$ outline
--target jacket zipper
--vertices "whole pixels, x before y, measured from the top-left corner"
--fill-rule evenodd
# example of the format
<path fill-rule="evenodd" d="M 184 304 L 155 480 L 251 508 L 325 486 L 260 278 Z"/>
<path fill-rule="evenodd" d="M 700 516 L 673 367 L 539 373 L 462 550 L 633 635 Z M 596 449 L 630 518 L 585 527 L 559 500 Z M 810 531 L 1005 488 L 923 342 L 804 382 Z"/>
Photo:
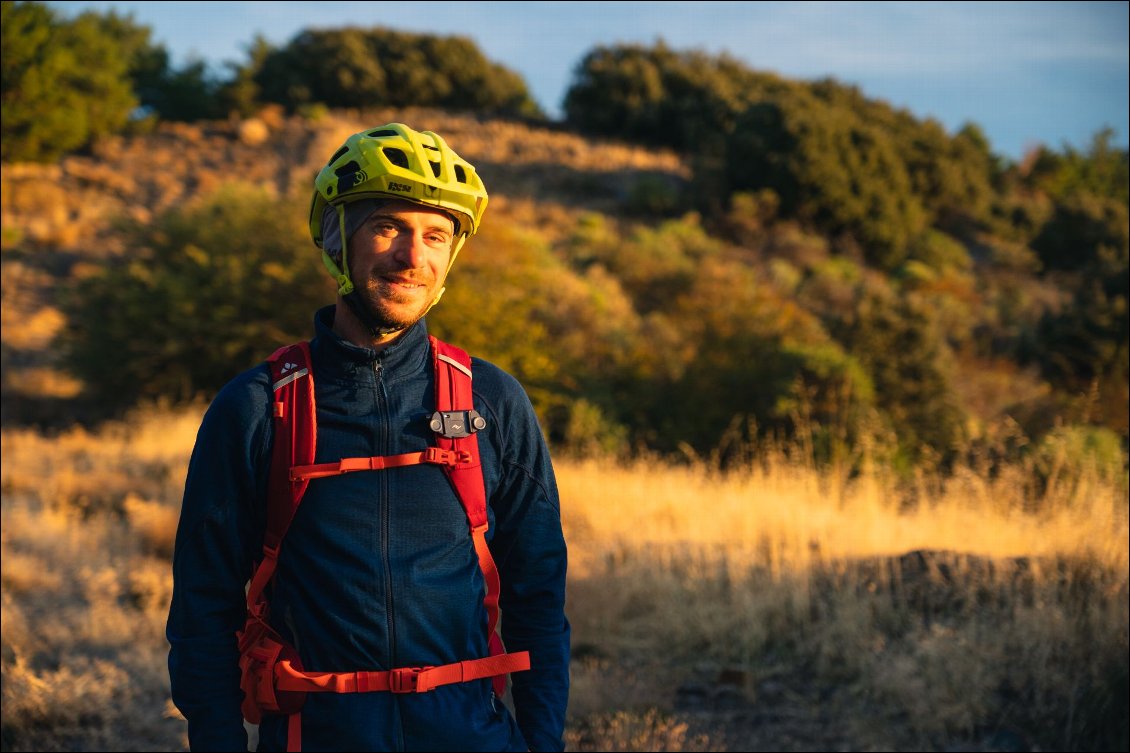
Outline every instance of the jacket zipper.
<path fill-rule="evenodd" d="M 390 664 L 389 669 L 396 668 L 396 644 L 393 597 L 392 590 L 393 583 L 389 549 L 390 517 L 387 475 L 382 472 L 379 476 L 380 489 L 379 502 L 380 530 L 380 550 L 386 585 L 386 615 L 388 634 L 388 652 Z M 383 378 L 383 365 L 379 356 L 374 366 L 377 390 L 379 431 L 378 452 L 382 455 L 387 455 L 389 451 L 388 442 L 388 404 L 386 388 Z"/>
<path fill-rule="evenodd" d="M 390 503 L 387 473 L 379 473 L 380 488 L 379 503 L 380 527 L 380 548 L 386 586 L 386 617 L 388 633 L 388 645 L 389 669 L 395 669 L 398 665 L 396 648 L 397 644 L 394 613 L 393 582 L 390 553 Z M 383 376 L 383 363 L 379 354 L 374 364 L 377 392 L 379 431 L 378 449 L 381 455 L 389 455 L 389 418 L 388 395 Z M 399 704 L 394 702 L 393 706 L 397 721 L 393 729 L 395 751 L 405 750 L 403 732 L 400 722 Z"/>

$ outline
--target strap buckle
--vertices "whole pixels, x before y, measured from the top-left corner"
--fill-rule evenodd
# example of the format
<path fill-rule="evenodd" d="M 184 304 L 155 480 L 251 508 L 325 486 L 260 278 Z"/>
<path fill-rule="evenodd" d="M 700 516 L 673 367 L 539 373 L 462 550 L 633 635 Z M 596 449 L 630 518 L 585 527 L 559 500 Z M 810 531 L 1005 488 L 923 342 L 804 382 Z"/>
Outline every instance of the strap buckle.
<path fill-rule="evenodd" d="M 425 450 L 424 457 L 424 461 L 430 463 L 453 466 L 462 463 L 470 463 L 472 459 L 469 452 L 461 450 L 448 450 L 437 447 L 429 447 Z"/>
<path fill-rule="evenodd" d="M 389 690 L 393 693 L 413 693 L 418 691 L 419 681 L 419 675 L 428 667 L 408 667 L 404 668 L 394 669 L 389 671 Z"/>

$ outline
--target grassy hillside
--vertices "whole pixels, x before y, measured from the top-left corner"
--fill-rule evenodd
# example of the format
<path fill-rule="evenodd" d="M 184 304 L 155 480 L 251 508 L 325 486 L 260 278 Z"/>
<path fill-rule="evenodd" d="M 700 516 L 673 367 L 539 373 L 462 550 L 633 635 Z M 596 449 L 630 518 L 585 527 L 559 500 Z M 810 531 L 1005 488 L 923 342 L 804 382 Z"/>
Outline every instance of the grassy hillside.
<path fill-rule="evenodd" d="M 56 164 L 4 163 L 0 177 L 0 215 L 3 221 L 2 376 L 4 421 L 62 422 L 84 386 L 61 371 L 49 345 L 67 323 L 59 308 L 59 295 L 69 283 L 137 250 L 127 248 L 126 223 L 148 223 L 168 210 L 186 206 L 231 182 L 262 188 L 283 201 L 308 202 L 313 177 L 326 158 L 349 135 L 369 125 L 398 119 L 421 125 L 432 123 L 479 168 L 491 191 L 490 223 L 497 226 L 532 224 L 551 236 L 569 232 L 582 212 L 615 210 L 639 182 L 657 178 L 673 181 L 685 180 L 688 171 L 673 154 L 610 143 L 592 143 L 572 134 L 524 127 L 516 124 L 418 110 L 359 113 L 335 112 L 313 121 L 268 109 L 252 120 L 198 124 L 167 123 L 146 135 L 101 140 L 90 155 L 65 157 Z M 309 275 L 324 275 L 316 250 L 310 245 Z"/>

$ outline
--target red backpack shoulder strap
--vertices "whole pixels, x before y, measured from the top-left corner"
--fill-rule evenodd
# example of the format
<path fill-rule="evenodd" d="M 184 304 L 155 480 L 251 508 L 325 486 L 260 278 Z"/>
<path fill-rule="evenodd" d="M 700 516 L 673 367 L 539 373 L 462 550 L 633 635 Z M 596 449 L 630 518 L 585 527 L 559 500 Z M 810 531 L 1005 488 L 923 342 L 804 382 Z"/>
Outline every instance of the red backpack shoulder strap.
<path fill-rule="evenodd" d="M 281 347 L 267 360 L 270 369 L 273 395 L 272 406 L 274 429 L 270 474 L 268 479 L 266 529 L 264 539 L 264 559 L 256 572 L 248 593 L 248 603 L 253 604 L 274 572 L 279 548 L 309 483 L 305 480 L 291 481 L 291 467 L 311 464 L 315 458 L 316 440 L 316 413 L 312 364 L 308 341 Z"/>
<path fill-rule="evenodd" d="M 465 351 L 430 336 L 435 371 L 437 416 L 433 417 L 433 427 L 437 432 L 437 443 L 443 449 L 466 453 L 471 461 L 443 467 L 467 515 L 474 544 L 486 582 L 487 592 L 484 600 L 489 616 L 488 635 L 494 643 L 499 614 L 498 603 L 500 587 L 499 575 L 486 541 L 489 523 L 485 487 L 480 458 L 477 431 L 486 424 L 474 410 L 473 401 L 471 359 Z"/>
<path fill-rule="evenodd" d="M 466 452 L 470 455 L 470 462 L 445 467 L 473 529 L 487 524 L 486 497 L 480 462 L 476 431 L 479 427 L 470 424 L 478 414 L 474 413 L 471 362 L 467 352 L 430 336 L 436 380 L 436 407 L 440 415 L 439 420 L 453 431 L 437 432 L 437 443 L 442 449 Z M 460 421 L 466 421 L 469 425 L 461 426 Z"/>

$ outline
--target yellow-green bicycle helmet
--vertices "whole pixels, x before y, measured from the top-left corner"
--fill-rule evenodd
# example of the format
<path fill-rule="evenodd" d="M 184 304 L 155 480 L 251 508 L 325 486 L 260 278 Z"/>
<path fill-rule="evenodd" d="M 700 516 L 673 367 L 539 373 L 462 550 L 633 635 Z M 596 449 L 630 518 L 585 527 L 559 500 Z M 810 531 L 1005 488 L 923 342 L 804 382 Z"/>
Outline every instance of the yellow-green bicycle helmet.
<path fill-rule="evenodd" d="M 310 231 L 315 244 L 322 249 L 323 262 L 338 284 L 339 293 L 346 295 L 354 290 L 348 269 L 344 205 L 355 200 L 378 198 L 398 198 L 441 209 L 453 215 L 457 223 L 457 238 L 452 250 L 448 270 L 466 239 L 477 232 L 488 201 L 487 192 L 474 167 L 455 153 L 440 136 L 430 131 L 418 132 L 403 124 L 391 123 L 351 135 L 316 176 L 309 220 Z M 323 247 L 322 218 L 327 206 L 336 207 L 343 247 L 340 265 Z"/>

